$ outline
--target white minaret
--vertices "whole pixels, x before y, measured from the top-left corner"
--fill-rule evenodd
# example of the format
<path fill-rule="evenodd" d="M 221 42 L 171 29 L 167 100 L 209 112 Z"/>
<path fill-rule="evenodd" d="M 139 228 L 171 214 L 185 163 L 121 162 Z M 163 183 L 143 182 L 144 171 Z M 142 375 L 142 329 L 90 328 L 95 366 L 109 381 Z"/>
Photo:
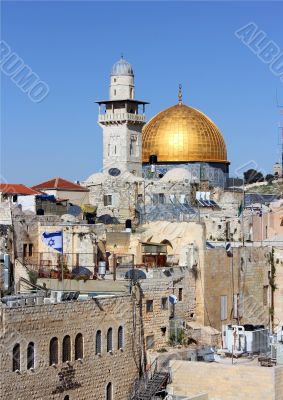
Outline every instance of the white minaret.
<path fill-rule="evenodd" d="M 110 80 L 109 96 L 109 100 L 96 102 L 99 104 L 99 113 L 98 122 L 103 130 L 103 171 L 112 175 L 121 173 L 124 171 L 128 171 L 140 177 L 142 173 L 142 135 L 141 137 L 142 128 L 145 123 L 145 106 L 146 102 L 140 101 L 134 99 L 134 76 L 132 66 L 122 57 L 119 61 L 115 63 L 112 69 Z M 138 111 L 142 105 L 142 112 Z"/>

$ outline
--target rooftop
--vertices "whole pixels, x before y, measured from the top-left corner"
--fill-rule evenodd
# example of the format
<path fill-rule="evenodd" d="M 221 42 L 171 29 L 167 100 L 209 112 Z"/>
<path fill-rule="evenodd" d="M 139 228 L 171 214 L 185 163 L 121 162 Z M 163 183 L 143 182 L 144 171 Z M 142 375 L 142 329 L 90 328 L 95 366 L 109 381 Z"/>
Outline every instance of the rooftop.
<path fill-rule="evenodd" d="M 32 189 L 38 190 L 37 189 L 43 190 L 54 189 L 60 190 L 79 191 L 86 192 L 89 190 L 88 189 L 80 185 L 64 179 L 59 177 L 58 177 L 45 181 L 39 184 L 32 186 Z"/>
<path fill-rule="evenodd" d="M 26 186 L 22 184 L 12 184 L 2 183 L 4 184 L 0 184 L 0 192 L 7 194 L 29 195 L 36 195 L 41 194 L 41 192 L 37 190 L 34 189 L 36 188 L 31 188 Z"/>

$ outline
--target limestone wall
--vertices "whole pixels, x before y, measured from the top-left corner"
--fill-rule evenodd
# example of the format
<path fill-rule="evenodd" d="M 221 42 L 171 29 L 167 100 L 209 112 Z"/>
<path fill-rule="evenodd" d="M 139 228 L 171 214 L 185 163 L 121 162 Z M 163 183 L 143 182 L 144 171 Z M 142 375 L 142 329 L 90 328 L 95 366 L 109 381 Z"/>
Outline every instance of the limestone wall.
<path fill-rule="evenodd" d="M 233 304 L 233 283 L 234 285 L 234 294 L 239 294 L 238 305 L 238 314 L 240 318 L 240 323 L 261 324 L 269 325 L 270 292 L 268 276 L 270 269 L 270 265 L 268 261 L 269 247 L 261 248 L 244 247 L 246 248 L 233 248 L 233 258 L 227 256 L 225 249 L 221 248 L 210 250 L 205 250 L 203 269 L 200 277 L 203 285 L 204 305 L 204 325 L 210 325 L 221 331 L 222 324 L 226 324 L 234 321 L 232 312 Z M 221 296 L 227 296 L 227 318 L 221 321 Z M 264 300 L 264 290 L 267 290 L 267 296 Z M 267 285 L 268 289 L 264 289 Z"/>
<path fill-rule="evenodd" d="M 209 396 L 209 400 L 254 400 L 282 400 L 282 379 L 283 367 L 270 368 L 260 367 L 256 365 L 224 365 L 224 364 L 181 361 L 171 361 L 172 377 L 172 383 L 169 390 L 176 395 L 193 396 L 206 391 Z"/>
<path fill-rule="evenodd" d="M 71 400 L 80 400 L 105 399 L 106 386 L 110 381 L 113 386 L 113 397 L 117 400 L 125 400 L 137 375 L 137 368 L 139 361 L 139 312 L 135 310 L 135 305 L 129 296 L 99 299 L 80 302 L 71 302 L 48 305 L 24 307 L 10 309 L 2 307 L 1 312 L 1 397 L 8 400 L 53 399 L 62 400 L 67 394 Z M 52 337 L 57 337 L 59 341 L 59 363 L 54 367 L 49 365 L 49 344 Z M 62 343 L 64 335 L 71 335 L 71 361 L 69 365 L 62 362 Z M 12 349 L 17 342 L 21 347 L 21 364 L 20 373 L 12 372 Z M 79 332 L 83 335 L 83 343 L 84 353 L 82 361 L 74 360 L 74 339 Z M 27 370 L 27 357 L 26 350 L 29 342 L 35 342 L 35 371 Z M 109 327 L 113 327 L 113 354 L 107 353 L 106 348 L 106 335 Z M 98 329 L 102 330 L 102 351 L 101 356 L 95 354 L 95 336 Z M 120 325 L 124 330 L 124 350 L 117 350 L 117 330 Z"/>
<path fill-rule="evenodd" d="M 276 289 L 274 292 L 274 319 L 275 323 L 282 327 L 283 323 L 283 248 L 278 248 L 278 247 L 274 249 L 275 274 L 275 277 Z"/>

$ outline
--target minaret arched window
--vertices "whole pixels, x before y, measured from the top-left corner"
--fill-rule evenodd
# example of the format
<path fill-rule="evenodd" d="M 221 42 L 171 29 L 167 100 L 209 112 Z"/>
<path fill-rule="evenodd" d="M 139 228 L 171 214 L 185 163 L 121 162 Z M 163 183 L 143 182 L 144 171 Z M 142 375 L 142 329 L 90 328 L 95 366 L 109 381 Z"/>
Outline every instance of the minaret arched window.
<path fill-rule="evenodd" d="M 123 329 L 123 328 L 121 325 L 118 329 L 118 350 L 122 350 L 124 347 Z"/>
<path fill-rule="evenodd" d="M 110 381 L 107 385 L 106 390 L 106 400 L 112 400 L 112 384 Z"/>
<path fill-rule="evenodd" d="M 62 355 L 62 361 L 64 362 L 71 361 L 71 339 L 69 335 L 68 335 L 63 338 Z"/>
<path fill-rule="evenodd" d="M 13 364 L 12 367 L 13 371 L 19 371 L 20 369 L 20 344 L 18 343 L 14 345 L 12 353 L 13 360 Z"/>
<path fill-rule="evenodd" d="M 58 341 L 57 337 L 53 337 L 50 341 L 49 350 L 49 365 L 58 364 Z"/>
<path fill-rule="evenodd" d="M 102 346 L 101 336 L 101 332 L 99 329 L 96 333 L 96 336 L 95 351 L 96 356 L 97 354 L 101 354 Z"/>
<path fill-rule="evenodd" d="M 35 368 L 34 367 L 35 363 L 34 356 L 34 344 L 35 343 L 31 342 L 28 344 L 27 351 L 27 369 Z"/>
<path fill-rule="evenodd" d="M 109 352 L 113 350 L 113 332 L 112 328 L 109 328 L 107 334 L 107 352 Z"/>
<path fill-rule="evenodd" d="M 83 359 L 83 337 L 81 333 L 78 333 L 75 339 L 75 360 L 82 359 Z"/>

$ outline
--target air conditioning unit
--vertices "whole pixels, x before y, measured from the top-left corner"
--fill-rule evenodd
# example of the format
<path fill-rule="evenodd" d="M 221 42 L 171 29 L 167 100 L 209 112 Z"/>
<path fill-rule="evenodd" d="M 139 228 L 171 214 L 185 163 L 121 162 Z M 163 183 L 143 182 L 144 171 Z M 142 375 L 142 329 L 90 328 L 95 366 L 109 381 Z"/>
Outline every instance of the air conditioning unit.
<path fill-rule="evenodd" d="M 45 306 L 47 304 L 55 304 L 56 302 L 54 298 L 53 299 L 51 298 L 44 298 L 44 302 Z"/>
<path fill-rule="evenodd" d="M 30 298 L 26 298 L 26 305 L 31 306 L 33 306 L 35 303 L 35 298 L 33 297 L 28 297 Z"/>
<path fill-rule="evenodd" d="M 15 308 L 13 307 L 18 307 L 18 305 L 19 305 L 17 300 L 12 300 L 14 301 L 7 301 L 7 306 L 13 308 L 11 307 Z"/>
<path fill-rule="evenodd" d="M 18 304 L 20 307 L 24 307 L 26 304 L 26 299 L 20 299 L 18 300 Z"/>
<path fill-rule="evenodd" d="M 40 297 L 36 297 L 36 305 L 43 305 L 44 303 L 44 299 L 41 295 Z"/>
<path fill-rule="evenodd" d="M 277 365 L 283 365 L 283 345 L 282 343 L 278 343 L 277 346 L 276 353 L 276 357 Z"/>
<path fill-rule="evenodd" d="M 7 301 L 7 306 L 10 307 L 18 307 L 19 305 L 18 300 L 9 300 L 11 301 Z"/>
<path fill-rule="evenodd" d="M 274 342 L 271 346 L 271 358 L 272 360 L 276 360 L 277 356 L 277 344 L 275 343 Z"/>

